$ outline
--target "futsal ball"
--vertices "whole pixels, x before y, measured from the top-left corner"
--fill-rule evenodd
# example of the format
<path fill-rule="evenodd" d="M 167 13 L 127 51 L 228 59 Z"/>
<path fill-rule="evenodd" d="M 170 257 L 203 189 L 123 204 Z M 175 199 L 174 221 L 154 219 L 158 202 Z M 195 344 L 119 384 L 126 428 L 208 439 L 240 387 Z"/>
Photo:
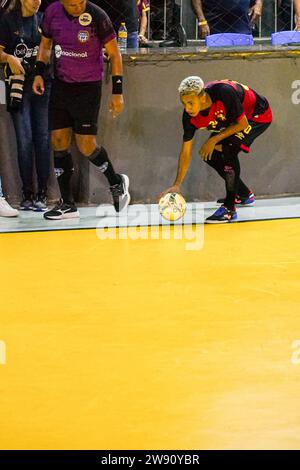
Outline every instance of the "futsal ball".
<path fill-rule="evenodd" d="M 162 197 L 159 202 L 159 207 L 160 213 L 166 220 L 171 221 L 175 221 L 179 219 L 184 215 L 186 208 L 186 202 L 182 195 L 178 193 L 168 193 Z"/>

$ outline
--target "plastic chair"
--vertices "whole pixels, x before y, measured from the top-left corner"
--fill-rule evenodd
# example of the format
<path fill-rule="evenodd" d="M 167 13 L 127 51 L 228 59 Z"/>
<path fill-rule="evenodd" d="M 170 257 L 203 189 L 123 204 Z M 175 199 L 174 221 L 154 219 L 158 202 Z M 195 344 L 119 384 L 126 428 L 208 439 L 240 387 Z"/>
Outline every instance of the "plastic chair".
<path fill-rule="evenodd" d="M 234 33 L 221 33 L 219 34 L 215 34 L 206 36 L 205 41 L 207 47 L 221 47 L 242 46 L 249 46 L 254 45 L 253 35 Z"/>
<path fill-rule="evenodd" d="M 271 44 L 274 45 L 281 45 L 296 44 L 294 43 L 300 44 L 300 31 L 280 31 L 282 32 L 273 33 L 271 36 Z"/>

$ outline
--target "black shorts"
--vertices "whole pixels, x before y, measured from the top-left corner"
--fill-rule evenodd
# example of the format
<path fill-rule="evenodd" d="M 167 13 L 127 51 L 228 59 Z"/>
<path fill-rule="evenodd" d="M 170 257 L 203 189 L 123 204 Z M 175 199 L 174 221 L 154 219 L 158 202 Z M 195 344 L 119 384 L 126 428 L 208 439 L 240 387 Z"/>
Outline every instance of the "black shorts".
<path fill-rule="evenodd" d="M 102 82 L 68 83 L 55 79 L 52 86 L 49 108 L 50 116 L 50 124 L 51 130 L 55 130 L 67 128 L 72 128 L 75 133 L 83 135 L 97 135 L 97 124 L 100 107 Z"/>
<path fill-rule="evenodd" d="M 227 144 L 235 146 L 238 150 L 238 151 L 242 151 L 246 153 L 249 153 L 251 145 L 257 137 L 263 133 L 270 126 L 271 122 L 265 123 L 260 123 L 253 121 L 249 121 L 249 125 L 247 128 L 240 132 L 227 138 L 220 142 L 220 144 L 225 145 Z"/>
<path fill-rule="evenodd" d="M 249 125 L 246 129 L 235 134 L 219 142 L 219 145 L 228 146 L 231 150 L 235 149 L 236 152 L 242 151 L 246 153 L 249 153 L 251 145 L 257 137 L 267 130 L 271 123 L 272 122 L 264 123 L 260 123 L 253 121 L 249 121 Z M 211 133 L 211 137 L 216 136 L 216 132 Z"/>

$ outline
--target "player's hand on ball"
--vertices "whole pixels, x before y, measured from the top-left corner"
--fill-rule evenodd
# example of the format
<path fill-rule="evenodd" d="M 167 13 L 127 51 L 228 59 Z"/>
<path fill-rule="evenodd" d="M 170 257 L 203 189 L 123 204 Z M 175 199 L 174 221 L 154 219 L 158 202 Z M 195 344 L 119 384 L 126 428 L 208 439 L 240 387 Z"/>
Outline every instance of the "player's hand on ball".
<path fill-rule="evenodd" d="M 116 118 L 123 110 L 124 106 L 124 102 L 123 95 L 117 94 L 113 94 L 111 100 L 109 108 L 109 110 L 112 114 L 113 118 Z"/>
<path fill-rule="evenodd" d="M 181 194 L 180 187 L 179 185 L 174 185 L 170 187 L 164 191 L 159 195 L 158 200 L 159 200 L 164 196 L 169 193 L 177 193 Z"/>
<path fill-rule="evenodd" d="M 215 151 L 216 143 L 214 139 L 215 138 L 209 138 L 202 146 L 199 152 L 200 155 L 203 160 L 206 161 L 211 159 L 214 149 Z"/>

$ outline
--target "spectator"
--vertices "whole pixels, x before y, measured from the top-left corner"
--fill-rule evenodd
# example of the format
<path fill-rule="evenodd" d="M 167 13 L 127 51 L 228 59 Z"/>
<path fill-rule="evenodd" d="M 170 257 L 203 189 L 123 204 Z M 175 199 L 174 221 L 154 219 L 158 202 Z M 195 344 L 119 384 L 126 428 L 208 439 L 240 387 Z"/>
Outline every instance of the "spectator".
<path fill-rule="evenodd" d="M 96 4 L 106 12 L 110 18 L 113 24 L 114 28 L 117 34 L 119 29 L 122 22 L 125 22 L 128 34 L 127 47 L 137 49 L 138 47 L 138 17 L 136 5 L 136 0 L 92 0 L 92 3 Z"/>
<path fill-rule="evenodd" d="M 41 96 L 36 96 L 32 91 L 32 86 L 34 75 L 34 66 L 40 40 L 40 28 L 41 16 L 38 12 L 41 0 L 12 0 L 6 12 L 2 15 L 0 23 L 0 62 L 6 64 L 5 69 L 7 100 L 7 108 L 11 115 L 16 135 L 19 170 L 22 181 L 23 200 L 20 205 L 21 210 L 33 210 L 42 211 L 47 209 L 47 183 L 49 175 L 50 157 L 50 147 L 48 125 L 48 104 L 50 89 L 50 80 L 47 70 L 45 76 L 45 93 Z M 33 189 L 33 153 L 35 157 L 35 164 L 37 176 L 38 190 L 35 196 Z"/>
<path fill-rule="evenodd" d="M 252 34 L 252 27 L 261 15 L 262 11 L 263 0 L 237 0 L 234 2 L 231 0 L 191 0 L 199 23 L 200 37 L 203 38 L 209 34 L 226 33 L 231 33 Z"/>
<path fill-rule="evenodd" d="M 160 12 L 160 22 L 161 36 L 165 39 L 160 43 L 160 47 L 181 47 L 186 45 L 186 35 L 180 23 L 180 10 L 181 0 L 166 0 L 166 4 L 164 0 L 154 0 L 153 4 L 154 3 Z M 166 5 L 166 28 L 167 36 L 168 37 L 164 38 L 164 27 L 165 7 Z M 153 31 L 153 37 L 157 38 L 155 37 L 158 33 L 157 31 Z M 152 7 L 152 0 L 151 1 L 151 9 Z"/>
<path fill-rule="evenodd" d="M 139 45 L 142 46 L 147 46 L 148 44 L 147 34 L 148 18 L 148 13 L 150 10 L 150 1 L 148 0 L 137 0 L 137 5 L 139 21 Z"/>
<path fill-rule="evenodd" d="M 294 11 L 294 15 L 292 15 L 292 0 L 277 0 L 277 31 L 285 31 L 293 29 L 300 30 L 300 0 L 293 0 Z M 294 18 L 291 17 L 294 16 Z"/>
<path fill-rule="evenodd" d="M 9 205 L 4 196 L 2 190 L 1 177 L 0 179 L 0 216 L 3 217 L 13 217 L 18 216 L 18 211 L 15 209 L 14 209 Z"/>

